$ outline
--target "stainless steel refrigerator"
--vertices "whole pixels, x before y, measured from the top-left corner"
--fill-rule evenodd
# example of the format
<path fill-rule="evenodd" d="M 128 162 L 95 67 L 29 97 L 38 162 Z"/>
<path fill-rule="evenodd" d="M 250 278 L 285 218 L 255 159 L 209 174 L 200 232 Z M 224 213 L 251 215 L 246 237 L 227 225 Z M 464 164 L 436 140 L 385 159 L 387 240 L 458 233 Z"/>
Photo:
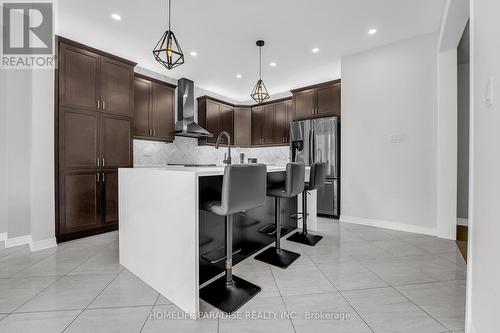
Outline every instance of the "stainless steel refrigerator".
<path fill-rule="evenodd" d="M 339 183 L 340 135 L 340 119 L 337 117 L 329 117 L 327 118 L 322 118 L 299 121 L 290 123 L 290 153 L 291 161 L 296 162 L 303 162 L 307 165 L 317 162 L 326 162 L 328 165 L 328 171 L 325 186 L 318 190 L 317 210 L 318 214 L 333 216 L 338 218 L 340 214 L 340 190 Z"/>

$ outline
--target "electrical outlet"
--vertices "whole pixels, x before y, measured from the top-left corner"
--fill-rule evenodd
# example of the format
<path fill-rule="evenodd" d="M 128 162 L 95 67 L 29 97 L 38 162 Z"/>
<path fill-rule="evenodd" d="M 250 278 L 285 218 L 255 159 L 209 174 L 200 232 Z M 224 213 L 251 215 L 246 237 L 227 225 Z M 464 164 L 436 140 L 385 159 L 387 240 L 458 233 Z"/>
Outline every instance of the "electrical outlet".
<path fill-rule="evenodd" d="M 402 135 L 398 134 L 391 134 L 389 137 L 389 139 L 390 143 L 394 144 L 398 144 L 402 142 Z"/>

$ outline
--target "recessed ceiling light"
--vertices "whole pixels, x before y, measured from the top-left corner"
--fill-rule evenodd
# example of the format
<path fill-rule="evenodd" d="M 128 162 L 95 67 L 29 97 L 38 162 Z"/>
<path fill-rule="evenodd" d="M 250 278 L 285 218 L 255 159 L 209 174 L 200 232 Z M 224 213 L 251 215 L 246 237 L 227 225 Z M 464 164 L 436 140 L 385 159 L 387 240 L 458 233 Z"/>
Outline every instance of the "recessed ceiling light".
<path fill-rule="evenodd" d="M 270 66 L 273 67 L 277 66 L 277 63 L 276 62 L 272 62 L 271 61 Z"/>
<path fill-rule="evenodd" d="M 196 51 L 192 51 L 191 50 L 190 55 L 194 57 L 197 56 L 197 52 Z"/>
<path fill-rule="evenodd" d="M 373 28 L 374 29 L 370 29 L 368 32 L 369 35 L 373 35 L 377 33 L 377 29 Z"/>
<path fill-rule="evenodd" d="M 318 53 L 320 50 L 320 49 L 316 47 L 312 49 L 313 54 L 314 53 Z"/>
<path fill-rule="evenodd" d="M 242 74 L 237 74 L 236 77 L 237 78 L 239 79 L 242 78 Z"/>
<path fill-rule="evenodd" d="M 119 21 L 122 19 L 120 15 L 115 13 L 111 14 L 111 16 L 114 20 Z"/>

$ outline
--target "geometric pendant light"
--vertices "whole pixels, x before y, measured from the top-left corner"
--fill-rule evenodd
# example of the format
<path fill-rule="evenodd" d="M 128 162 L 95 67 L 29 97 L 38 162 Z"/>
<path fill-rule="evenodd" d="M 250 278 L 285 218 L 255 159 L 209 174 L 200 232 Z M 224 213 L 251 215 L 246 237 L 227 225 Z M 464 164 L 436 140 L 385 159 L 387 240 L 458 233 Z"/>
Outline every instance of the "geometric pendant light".
<path fill-rule="evenodd" d="M 178 42 L 174 34 L 171 30 L 171 0 L 168 0 L 168 9 L 169 25 L 168 29 L 162 36 L 153 50 L 153 54 L 156 60 L 165 67 L 170 70 L 184 63 L 184 55 Z"/>
<path fill-rule="evenodd" d="M 259 48 L 259 79 L 253 89 L 250 95 L 253 100 L 254 100 L 259 104 L 269 99 L 271 97 L 270 96 L 264 83 L 261 77 L 262 71 L 262 47 L 265 44 L 263 40 L 259 40 L 255 43 Z"/>

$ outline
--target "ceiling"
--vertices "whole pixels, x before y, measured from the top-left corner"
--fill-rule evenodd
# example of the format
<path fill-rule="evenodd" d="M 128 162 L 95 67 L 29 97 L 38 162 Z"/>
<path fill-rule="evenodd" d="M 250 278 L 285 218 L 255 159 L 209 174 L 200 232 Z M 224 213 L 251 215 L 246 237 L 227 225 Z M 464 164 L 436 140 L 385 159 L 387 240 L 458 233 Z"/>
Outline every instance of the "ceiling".
<path fill-rule="evenodd" d="M 170 72 L 155 62 L 151 52 L 168 25 L 166 12 L 167 0 L 64 0 L 59 2 L 57 28 L 58 34 L 137 62 L 139 66 L 175 78 L 188 77 L 198 86 L 238 101 L 246 101 L 258 77 L 258 49 L 255 44 L 256 39 L 264 39 L 266 43 L 263 49 L 263 78 L 271 95 L 285 92 L 291 89 L 340 77 L 340 57 L 413 37 L 419 35 L 439 31 L 445 0 L 238 0 L 172 0 L 172 27 L 186 56 L 186 63 Z M 123 18 L 119 22 L 110 17 L 112 13 L 118 14 Z M 369 35 L 368 29 L 377 28 L 377 34 Z M 190 55 L 191 50 L 197 52 L 196 58 Z M 316 47 L 320 49 L 316 54 L 311 51 Z M 270 62 L 276 62 L 277 66 L 271 67 Z M 240 73 L 242 78 L 235 78 Z"/>

